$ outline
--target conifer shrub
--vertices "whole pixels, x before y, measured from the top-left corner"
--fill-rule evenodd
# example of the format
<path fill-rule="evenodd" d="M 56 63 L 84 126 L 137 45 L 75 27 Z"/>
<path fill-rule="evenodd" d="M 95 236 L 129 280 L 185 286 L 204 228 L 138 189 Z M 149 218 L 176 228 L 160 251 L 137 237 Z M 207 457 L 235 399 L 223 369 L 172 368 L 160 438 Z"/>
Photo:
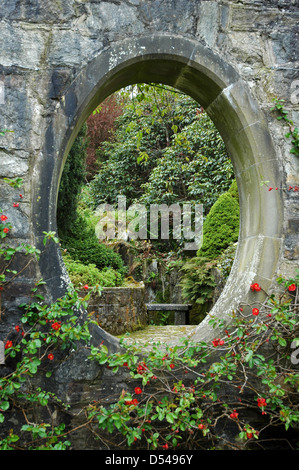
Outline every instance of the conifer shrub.
<path fill-rule="evenodd" d="M 221 195 L 211 209 L 203 225 L 203 243 L 197 254 L 199 258 L 205 257 L 210 260 L 213 260 L 219 256 L 229 246 L 238 240 L 239 228 L 239 202 L 236 182 L 235 179 L 229 190 L 225 193 Z"/>
<path fill-rule="evenodd" d="M 183 265 L 181 282 L 182 290 L 182 295 L 185 300 L 194 304 L 193 311 L 196 318 L 195 322 L 201 321 L 210 307 L 216 285 L 213 273 L 221 259 L 221 255 L 231 246 L 237 242 L 239 230 L 239 205 L 237 185 L 235 179 L 230 188 L 226 193 L 222 194 L 213 206 L 203 224 L 203 243 L 196 256 L 192 258 Z"/>

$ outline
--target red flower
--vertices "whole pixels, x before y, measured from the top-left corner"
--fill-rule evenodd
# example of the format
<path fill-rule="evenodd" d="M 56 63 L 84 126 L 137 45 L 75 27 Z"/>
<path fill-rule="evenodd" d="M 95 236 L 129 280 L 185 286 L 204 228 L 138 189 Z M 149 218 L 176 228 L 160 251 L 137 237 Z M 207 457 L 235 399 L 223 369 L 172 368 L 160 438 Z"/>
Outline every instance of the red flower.
<path fill-rule="evenodd" d="M 255 316 L 257 316 L 259 313 L 259 309 L 257 308 L 253 308 L 252 310 L 252 314 Z"/>
<path fill-rule="evenodd" d="M 248 439 L 251 439 L 253 437 L 253 433 L 251 432 L 247 432 L 246 434 Z"/>
<path fill-rule="evenodd" d="M 86 290 L 88 290 L 89 286 L 87 284 L 82 287 Z"/>
<path fill-rule="evenodd" d="M 215 348 L 216 347 L 220 345 L 223 345 L 224 344 L 224 340 L 221 340 L 219 337 L 218 339 L 214 339 L 212 342 Z"/>
<path fill-rule="evenodd" d="M 9 231 L 9 230 L 6 226 L 3 230 L 4 233 L 8 233 Z"/>
<path fill-rule="evenodd" d="M 250 286 L 250 287 L 252 291 L 260 291 L 261 289 L 261 288 L 258 283 L 255 283 Z"/>
<path fill-rule="evenodd" d="M 18 333 L 20 330 L 20 329 L 19 325 L 17 325 L 16 324 L 15 329 Z"/>
<path fill-rule="evenodd" d="M 61 326 L 60 322 L 56 322 L 51 325 L 54 330 L 58 331 L 61 327 Z"/>
<path fill-rule="evenodd" d="M 141 373 L 147 369 L 147 368 L 146 364 L 143 362 L 142 362 L 138 365 L 137 370 L 137 371 L 139 374 L 143 374 Z"/>
<path fill-rule="evenodd" d="M 295 284 L 291 284 L 288 288 L 289 291 L 291 292 L 296 290 L 296 285 Z"/>
<path fill-rule="evenodd" d="M 202 430 L 205 429 L 205 425 L 201 423 L 201 424 L 198 425 L 198 429 Z"/>
<path fill-rule="evenodd" d="M 171 369 L 172 369 L 176 366 L 172 363 L 169 365 Z"/>
<path fill-rule="evenodd" d="M 142 393 L 142 389 L 139 387 L 135 387 L 134 392 L 135 390 L 135 394 L 141 394 Z"/>
<path fill-rule="evenodd" d="M 19 207 L 19 203 L 13 203 L 13 207 Z"/>
<path fill-rule="evenodd" d="M 166 444 L 162 446 L 166 451 L 168 448 L 168 444 Z"/>
<path fill-rule="evenodd" d="M 20 196 L 18 197 L 23 198 L 23 195 L 21 194 L 18 195 Z"/>
<path fill-rule="evenodd" d="M 263 398 L 258 398 L 257 401 L 258 407 L 263 407 L 267 405 L 266 400 Z"/>
<path fill-rule="evenodd" d="M 48 353 L 48 358 L 49 360 L 53 360 L 54 358 L 54 356 L 51 352 L 49 355 Z"/>
<path fill-rule="evenodd" d="M 138 400 L 137 399 L 133 399 L 131 400 L 127 400 L 125 401 L 125 405 L 136 405 L 138 404 Z"/>
<path fill-rule="evenodd" d="M 1 215 L 0 219 L 1 217 L 1 221 L 6 221 L 8 219 L 6 215 Z"/>
<path fill-rule="evenodd" d="M 8 340 L 10 341 L 7 341 L 5 345 L 5 349 L 8 349 L 12 347 L 13 345 L 12 341 Z"/>
<path fill-rule="evenodd" d="M 230 418 L 235 419 L 237 419 L 238 415 L 238 414 L 234 408 L 233 413 L 230 414 Z"/>

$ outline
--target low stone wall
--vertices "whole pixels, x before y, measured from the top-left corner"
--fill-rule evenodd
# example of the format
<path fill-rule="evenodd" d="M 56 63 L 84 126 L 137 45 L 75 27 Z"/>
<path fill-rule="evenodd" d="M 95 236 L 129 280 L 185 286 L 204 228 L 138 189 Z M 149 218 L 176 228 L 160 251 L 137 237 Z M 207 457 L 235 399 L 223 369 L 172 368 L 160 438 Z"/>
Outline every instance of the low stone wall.
<path fill-rule="evenodd" d="M 100 327 L 109 333 L 115 336 L 122 335 L 128 332 L 134 331 L 148 325 L 148 316 L 145 304 L 145 289 L 143 285 L 139 287 L 125 287 L 103 288 L 101 295 L 92 294 L 88 306 L 88 312 L 94 316 Z"/>

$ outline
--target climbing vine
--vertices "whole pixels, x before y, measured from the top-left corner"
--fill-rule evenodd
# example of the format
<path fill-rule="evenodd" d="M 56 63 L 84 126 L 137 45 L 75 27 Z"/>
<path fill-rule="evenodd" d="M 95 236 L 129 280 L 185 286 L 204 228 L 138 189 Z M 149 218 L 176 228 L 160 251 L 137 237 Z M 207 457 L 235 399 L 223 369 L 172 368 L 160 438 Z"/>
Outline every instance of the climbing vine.
<path fill-rule="evenodd" d="M 284 106 L 285 100 L 277 98 L 274 98 L 274 107 L 271 108 L 271 111 L 275 111 L 278 113 L 277 120 L 283 120 L 288 126 L 289 130 L 285 135 L 286 138 L 291 138 L 291 142 L 293 146 L 290 151 L 292 153 L 298 156 L 299 156 L 299 134 L 298 129 L 299 128 L 295 127 L 294 123 L 288 116 L 288 112 L 285 108 Z"/>
<path fill-rule="evenodd" d="M 147 350 L 148 345 L 137 346 L 125 336 L 121 341 L 122 350 L 111 355 L 104 344 L 96 346 L 91 343 L 90 327 L 93 322 L 84 315 L 91 292 L 98 288 L 83 285 L 83 295 L 71 286 L 65 295 L 49 306 L 41 292 L 45 281 L 39 280 L 32 289 L 32 299 L 19 307 L 24 311 L 19 321 L 5 339 L 5 367 L 0 373 L 0 449 L 47 450 L 64 450 L 72 448 L 72 435 L 78 428 L 87 430 L 107 448 L 162 450 L 180 449 L 247 448 L 266 448 L 269 441 L 274 440 L 273 429 L 279 429 L 283 439 L 291 450 L 295 445 L 291 430 L 296 430 L 299 418 L 298 399 L 299 375 L 296 370 L 299 336 L 298 308 L 299 272 L 295 277 L 287 280 L 279 277 L 280 293 L 271 295 L 262 303 L 257 296 L 252 305 L 240 304 L 238 311 L 231 314 L 229 326 L 210 316 L 210 325 L 216 334 L 211 341 L 195 343 L 186 338 L 175 346 L 156 343 Z M 70 404 L 63 402 L 59 396 L 52 392 L 51 379 L 59 368 L 65 355 L 74 354 L 78 348 L 84 349 L 88 361 L 96 362 L 100 368 L 123 374 L 125 386 L 119 396 L 115 396 L 110 405 L 101 399 L 80 405 L 81 424 L 74 426 L 55 417 L 71 414 Z M 1 231 L 6 242 L 13 228 L 8 217 L 1 211 Z M 1 246 L 1 255 L 9 262 L 19 249 L 10 249 L 8 243 Z M 218 427 L 223 420 L 232 428 L 234 437 L 230 438 L 220 435 Z M 59 242 L 53 232 L 44 233 L 44 247 Z M 17 274 L 7 270 L 11 278 L 2 273 L 1 288 L 5 289 Z M 34 258 L 41 254 L 32 247 L 21 247 Z M 254 282 L 250 287 L 255 297 L 263 287 Z M 17 413 L 18 418 L 12 429 L 10 423 Z M 15 181 L 8 181 L 12 185 L 21 184 Z"/>

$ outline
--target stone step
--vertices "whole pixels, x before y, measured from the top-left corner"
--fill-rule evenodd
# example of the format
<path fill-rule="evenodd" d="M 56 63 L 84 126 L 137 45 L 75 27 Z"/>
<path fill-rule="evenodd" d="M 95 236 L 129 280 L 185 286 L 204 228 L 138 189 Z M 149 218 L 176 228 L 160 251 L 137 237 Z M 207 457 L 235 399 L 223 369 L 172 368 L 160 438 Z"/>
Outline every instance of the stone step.
<path fill-rule="evenodd" d="M 192 338 L 192 333 L 195 329 L 197 325 L 171 325 L 161 326 L 151 325 L 139 331 L 129 333 L 125 338 L 125 342 L 129 344 L 134 344 L 138 347 L 141 346 L 150 349 L 154 344 L 161 343 L 162 349 L 166 345 L 173 346 L 177 344 L 182 344 L 182 340 L 188 337 Z"/>

